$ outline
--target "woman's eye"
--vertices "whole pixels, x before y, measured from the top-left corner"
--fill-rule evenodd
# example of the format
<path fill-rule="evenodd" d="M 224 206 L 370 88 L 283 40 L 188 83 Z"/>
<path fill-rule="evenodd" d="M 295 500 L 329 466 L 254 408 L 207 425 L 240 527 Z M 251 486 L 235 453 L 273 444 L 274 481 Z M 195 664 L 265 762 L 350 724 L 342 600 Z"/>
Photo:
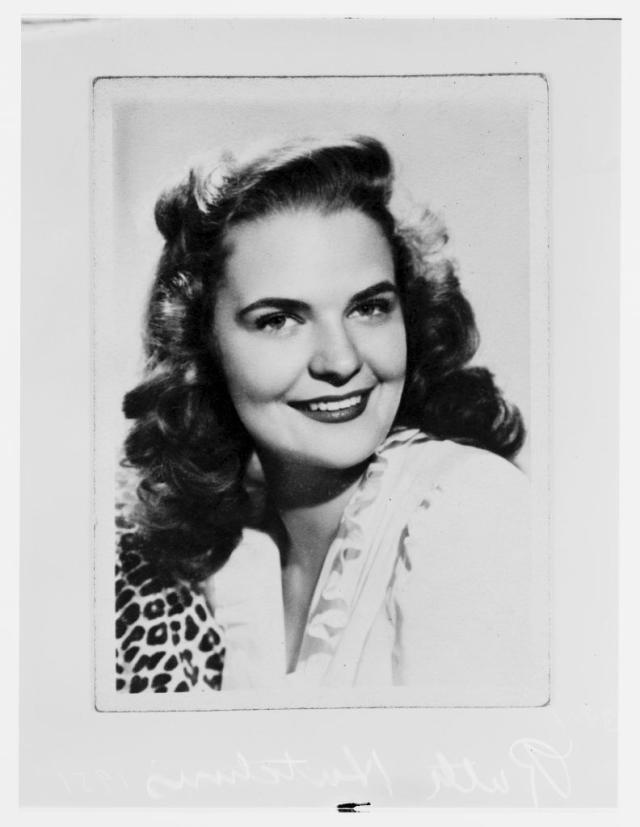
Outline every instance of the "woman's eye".
<path fill-rule="evenodd" d="M 274 333 L 287 332 L 291 330 L 300 323 L 293 317 L 284 313 L 272 313 L 257 319 L 254 324 L 256 329 Z"/>
<path fill-rule="evenodd" d="M 377 299 L 363 302 L 355 307 L 351 312 L 352 315 L 368 318 L 373 317 L 378 317 L 387 315 L 393 310 L 394 302 L 392 299 L 387 299 L 379 298 Z"/>

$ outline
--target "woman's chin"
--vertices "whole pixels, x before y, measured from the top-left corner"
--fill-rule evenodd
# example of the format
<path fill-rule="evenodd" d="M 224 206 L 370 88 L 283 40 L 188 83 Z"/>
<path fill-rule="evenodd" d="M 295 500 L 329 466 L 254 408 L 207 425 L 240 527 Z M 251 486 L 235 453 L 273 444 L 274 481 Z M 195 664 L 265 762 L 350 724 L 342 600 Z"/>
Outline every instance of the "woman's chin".
<path fill-rule="evenodd" d="M 359 445 L 354 445 L 353 441 L 343 445 L 322 445 L 310 446 L 308 450 L 295 450 L 288 453 L 280 453 L 280 459 L 290 462 L 298 466 L 328 470 L 333 469 L 337 471 L 350 469 L 361 465 L 370 459 L 379 446 L 381 441 L 364 441 Z"/>

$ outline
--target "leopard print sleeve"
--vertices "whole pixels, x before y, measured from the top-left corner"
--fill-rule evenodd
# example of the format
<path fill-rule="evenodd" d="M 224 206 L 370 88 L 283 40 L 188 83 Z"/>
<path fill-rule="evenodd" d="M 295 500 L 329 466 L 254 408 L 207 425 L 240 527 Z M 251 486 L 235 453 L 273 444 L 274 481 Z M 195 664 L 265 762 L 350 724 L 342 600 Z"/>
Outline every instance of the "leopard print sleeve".
<path fill-rule="evenodd" d="M 195 690 L 217 690 L 221 689 L 224 649 L 221 633 L 204 595 L 182 584 L 161 576 L 144 556 L 142 539 L 130 515 L 130 501 L 124 488 L 120 486 L 116 523 L 118 543 L 115 576 L 116 690 L 124 692 L 181 692 Z"/>

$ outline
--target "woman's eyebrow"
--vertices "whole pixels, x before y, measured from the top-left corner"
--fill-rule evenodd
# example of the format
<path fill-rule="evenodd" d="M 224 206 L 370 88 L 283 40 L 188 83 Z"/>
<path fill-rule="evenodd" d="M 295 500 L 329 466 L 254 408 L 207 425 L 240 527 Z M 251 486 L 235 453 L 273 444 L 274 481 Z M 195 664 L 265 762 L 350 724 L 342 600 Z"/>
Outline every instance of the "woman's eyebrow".
<path fill-rule="evenodd" d="M 311 308 L 309 304 L 300 300 L 278 297 L 266 297 L 253 302 L 240 310 L 237 314 L 237 318 L 241 319 L 252 312 L 258 310 L 266 308 L 275 308 L 286 311 L 299 313 L 310 312 Z M 397 287 L 391 282 L 386 280 L 372 285 L 353 295 L 349 301 L 349 304 L 355 304 L 369 299 L 381 293 L 390 292 L 397 294 Z"/>
<path fill-rule="evenodd" d="M 350 301 L 350 304 L 358 303 L 372 298 L 381 293 L 391 292 L 397 295 L 398 291 L 396 285 L 389 281 L 385 280 L 377 283 L 353 295 Z"/>
<path fill-rule="evenodd" d="M 292 299 L 273 297 L 266 297 L 252 303 L 240 310 L 237 314 L 237 318 L 241 319 L 253 311 L 265 308 L 276 308 L 292 312 L 309 312 L 311 308 L 307 303 L 298 300 Z"/>

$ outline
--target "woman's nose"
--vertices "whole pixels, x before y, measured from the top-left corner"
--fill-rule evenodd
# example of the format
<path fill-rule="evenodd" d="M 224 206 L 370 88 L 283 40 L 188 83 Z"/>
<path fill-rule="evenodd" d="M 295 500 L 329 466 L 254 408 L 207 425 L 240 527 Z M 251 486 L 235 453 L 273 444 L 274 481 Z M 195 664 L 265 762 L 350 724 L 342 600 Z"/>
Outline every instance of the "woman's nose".
<path fill-rule="evenodd" d="M 331 325 L 319 330 L 316 338 L 314 351 L 309 363 L 309 372 L 313 377 L 337 386 L 346 384 L 353 376 L 357 374 L 362 366 L 362 360 L 358 350 L 342 323 L 338 325 Z"/>

